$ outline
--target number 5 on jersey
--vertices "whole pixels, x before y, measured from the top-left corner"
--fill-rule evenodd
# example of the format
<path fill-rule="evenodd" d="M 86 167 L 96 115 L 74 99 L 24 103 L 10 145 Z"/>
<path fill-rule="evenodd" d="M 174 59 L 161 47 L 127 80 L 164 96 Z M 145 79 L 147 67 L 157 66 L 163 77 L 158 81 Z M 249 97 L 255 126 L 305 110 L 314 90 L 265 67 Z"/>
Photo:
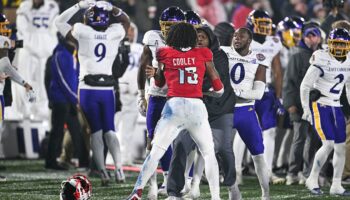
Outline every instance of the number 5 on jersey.
<path fill-rule="evenodd" d="M 196 74 L 197 68 L 195 67 L 186 67 L 183 69 L 178 69 L 179 71 L 179 83 L 181 84 L 185 84 L 185 80 L 187 84 L 198 84 L 198 79 L 197 81 L 198 76 L 197 72 Z"/>

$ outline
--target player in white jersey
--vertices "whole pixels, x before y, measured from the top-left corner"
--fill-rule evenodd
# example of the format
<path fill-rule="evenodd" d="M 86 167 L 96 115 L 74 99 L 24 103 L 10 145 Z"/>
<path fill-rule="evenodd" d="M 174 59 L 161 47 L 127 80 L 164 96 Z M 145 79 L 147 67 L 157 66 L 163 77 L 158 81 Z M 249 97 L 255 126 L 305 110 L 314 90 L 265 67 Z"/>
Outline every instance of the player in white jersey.
<path fill-rule="evenodd" d="M 233 120 L 233 125 L 240 135 L 252 155 L 255 167 L 256 173 L 258 177 L 262 191 L 262 199 L 269 199 L 269 182 L 268 171 L 264 157 L 264 146 L 262 136 L 262 132 L 259 121 L 256 114 L 254 106 L 255 100 L 261 99 L 265 90 L 266 65 L 268 64 L 268 60 L 264 54 L 256 52 L 250 50 L 250 46 L 252 41 L 252 34 L 250 30 L 246 28 L 241 28 L 236 30 L 233 37 L 233 46 L 225 47 L 221 47 L 227 54 L 229 61 L 229 68 L 231 83 L 231 85 L 235 92 L 237 97 L 236 105 L 234 110 L 235 116 Z"/>
<path fill-rule="evenodd" d="M 136 106 L 138 89 L 135 80 L 137 78 L 137 74 L 139 66 L 139 61 L 142 53 L 143 47 L 142 45 L 136 42 L 137 38 L 137 26 L 132 22 L 127 33 L 130 44 L 129 64 L 123 76 L 118 80 L 119 86 L 120 98 L 122 105 L 121 112 L 117 113 L 115 121 L 117 124 L 119 135 L 121 139 L 121 149 L 123 160 L 123 164 L 132 164 L 136 154 L 136 150 L 133 145 L 135 141 L 134 137 L 135 129 L 135 125 L 137 122 L 138 115 L 138 111 Z"/>
<path fill-rule="evenodd" d="M 27 92 L 29 98 L 27 99 L 31 102 L 35 100 L 35 96 L 32 87 L 27 83 L 23 79 L 18 73 L 12 65 L 8 57 L 8 50 L 14 48 L 13 44 L 16 44 L 8 38 L 11 36 L 12 30 L 8 28 L 9 22 L 4 14 L 0 14 L 0 143 L 7 142 L 2 140 L 2 135 L 3 131 L 2 129 L 2 125 L 4 118 L 4 109 L 5 103 L 3 93 L 4 88 L 5 84 L 5 79 L 9 77 L 14 81 L 20 85 L 24 86 Z M 0 182 L 6 181 L 6 177 L 0 175 Z"/>
<path fill-rule="evenodd" d="M 262 99 L 257 101 L 256 102 L 255 108 L 258 115 L 263 132 L 265 151 L 265 158 L 270 172 L 271 171 L 274 152 L 277 121 L 277 113 L 282 115 L 285 112 L 281 102 L 282 76 L 279 52 L 281 50 L 282 46 L 279 38 L 272 36 L 272 22 L 271 18 L 266 11 L 260 10 L 254 10 L 247 16 L 247 27 L 253 31 L 253 39 L 251 46 L 252 51 L 255 51 L 264 54 L 269 62 L 266 72 L 266 90 Z M 236 168 L 238 179 L 237 177 L 238 183 L 241 179 L 241 166 L 244 150 L 241 140 L 237 134 L 234 143 L 234 148 L 236 160 Z M 275 87 L 269 87 L 272 81 L 271 73 L 273 73 Z"/>
<path fill-rule="evenodd" d="M 185 16 L 182 10 L 177 7 L 169 7 L 162 12 L 160 19 L 161 31 L 155 30 L 151 30 L 145 33 L 143 40 L 144 47 L 141 59 L 137 82 L 139 90 L 138 95 L 138 104 L 139 112 L 144 116 L 146 116 L 147 132 L 148 130 L 147 148 L 148 150 L 152 149 L 150 143 L 153 138 L 156 125 L 161 116 L 161 113 L 166 102 L 167 86 L 157 87 L 154 82 L 154 78 L 150 78 L 150 86 L 147 92 L 149 96 L 148 105 L 145 96 L 145 90 L 146 75 L 145 73 L 147 65 L 154 66 L 158 66 L 158 62 L 156 56 L 157 49 L 165 46 L 165 39 L 169 30 L 172 25 L 185 21 Z M 171 159 L 172 151 L 170 145 L 166 152 L 160 161 L 163 171 L 164 181 L 159 192 L 166 195 L 167 175 Z M 150 180 L 151 188 L 148 197 L 152 199 L 157 198 L 157 194 L 156 173 Z"/>
<path fill-rule="evenodd" d="M 32 117 L 42 120 L 47 120 L 49 116 L 48 99 L 44 84 L 44 74 L 47 58 L 52 54 L 53 50 L 57 43 L 56 30 L 53 22 L 55 18 L 59 13 L 59 8 L 56 2 L 52 0 L 28 0 L 22 2 L 17 10 L 17 17 L 16 22 L 18 30 L 17 34 L 17 38 L 24 41 L 24 45 L 22 49 L 19 49 L 17 57 L 19 59 L 15 59 L 15 65 L 19 66 L 19 71 L 26 79 L 32 83 L 38 95 L 36 103 L 29 105 L 25 103 L 25 95 L 22 89 L 18 88 L 18 86 L 13 86 L 13 91 L 15 99 L 13 103 L 14 109 L 19 112 L 17 116 Z"/>
<path fill-rule="evenodd" d="M 104 139 L 111 154 L 115 165 L 116 182 L 124 182 L 125 178 L 123 173 L 121 159 L 119 142 L 116 135 L 114 123 L 115 105 L 115 98 L 113 86 L 115 82 L 112 76 L 112 66 L 118 52 L 118 47 L 120 42 L 125 36 L 126 31 L 129 27 L 130 22 L 128 17 L 123 11 L 107 2 L 103 1 L 96 2 L 89 0 L 81 1 L 65 11 L 57 18 L 56 25 L 61 34 L 69 40 L 73 41 L 78 47 L 78 57 L 80 62 L 79 85 L 79 103 L 85 115 L 91 130 L 91 146 L 93 153 L 93 157 L 98 169 L 101 173 L 102 185 L 108 184 L 109 177 L 106 171 L 104 157 Z M 67 21 L 81 9 L 86 9 L 84 16 L 84 24 L 80 23 L 76 23 L 73 27 Z M 111 23 L 112 18 L 117 18 L 123 24 L 117 23 Z"/>
<path fill-rule="evenodd" d="M 310 60 L 310 66 L 302 82 L 300 89 L 301 102 L 304 111 L 303 118 L 311 123 L 322 141 L 322 145 L 315 155 L 314 161 L 310 175 L 306 181 L 306 185 L 312 194 L 320 195 L 323 194 L 318 183 L 318 179 L 320 171 L 330 154 L 334 148 L 333 160 L 333 179 L 330 191 L 330 195 L 343 195 L 350 196 L 350 192 L 346 191 L 341 184 L 341 179 L 344 167 L 345 159 L 345 141 L 346 137 L 345 128 L 345 118 L 341 109 L 340 98 L 344 86 L 346 87 L 347 99 L 350 103 L 350 57 L 349 53 L 350 49 L 350 35 L 347 30 L 340 28 L 331 30 L 328 39 L 328 49 L 315 51 Z"/>

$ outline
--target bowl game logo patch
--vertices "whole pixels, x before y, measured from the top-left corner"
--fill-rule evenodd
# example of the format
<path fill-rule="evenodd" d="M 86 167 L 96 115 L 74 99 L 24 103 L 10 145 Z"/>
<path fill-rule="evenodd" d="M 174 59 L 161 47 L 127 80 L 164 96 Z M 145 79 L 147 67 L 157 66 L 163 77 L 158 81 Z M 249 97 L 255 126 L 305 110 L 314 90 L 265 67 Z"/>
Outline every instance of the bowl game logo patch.
<path fill-rule="evenodd" d="M 260 61 L 262 61 L 266 59 L 266 58 L 263 54 L 259 53 L 257 54 L 256 55 L 257 59 Z"/>

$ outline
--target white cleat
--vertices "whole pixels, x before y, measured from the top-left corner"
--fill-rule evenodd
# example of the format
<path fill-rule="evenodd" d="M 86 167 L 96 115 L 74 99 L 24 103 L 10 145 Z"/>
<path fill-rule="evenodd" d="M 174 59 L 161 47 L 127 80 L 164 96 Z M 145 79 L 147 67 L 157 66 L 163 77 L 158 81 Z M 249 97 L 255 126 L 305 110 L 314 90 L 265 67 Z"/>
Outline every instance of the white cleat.
<path fill-rule="evenodd" d="M 168 196 L 167 191 L 167 189 L 165 185 L 164 186 L 164 182 L 162 185 L 158 190 L 158 194 L 164 196 Z"/>
<path fill-rule="evenodd" d="M 185 195 L 184 196 L 185 199 L 193 199 L 191 200 L 199 199 L 200 195 L 200 191 L 199 187 L 192 187 L 190 191 L 190 192 Z"/>
<path fill-rule="evenodd" d="M 270 180 L 273 185 L 277 185 L 284 184 L 286 181 L 286 179 L 282 177 L 280 177 L 274 174 L 272 174 L 270 178 Z"/>
<path fill-rule="evenodd" d="M 287 175 L 286 178 L 286 185 L 292 185 L 297 184 L 299 180 L 298 176 L 292 175 Z"/>
<path fill-rule="evenodd" d="M 123 169 L 117 169 L 115 172 L 115 179 L 117 183 L 125 183 L 125 175 L 123 171 Z"/>
<path fill-rule="evenodd" d="M 237 185 L 232 185 L 234 186 L 229 187 L 229 193 L 228 191 L 229 196 L 229 200 L 242 200 L 242 196 L 239 189 Z"/>
<path fill-rule="evenodd" d="M 150 184 L 148 193 L 147 198 L 149 200 L 157 200 L 158 194 L 158 188 L 157 184 Z"/>
<path fill-rule="evenodd" d="M 341 196 L 350 196 L 350 192 L 345 190 L 342 186 L 338 187 L 333 187 L 333 185 L 330 189 L 330 195 Z"/>
<path fill-rule="evenodd" d="M 193 178 L 189 178 L 185 181 L 185 185 L 182 191 L 181 192 L 182 195 L 185 195 L 189 193 L 191 189 L 192 179 Z"/>
<path fill-rule="evenodd" d="M 180 197 L 170 196 L 164 200 L 182 200 L 184 199 Z"/>

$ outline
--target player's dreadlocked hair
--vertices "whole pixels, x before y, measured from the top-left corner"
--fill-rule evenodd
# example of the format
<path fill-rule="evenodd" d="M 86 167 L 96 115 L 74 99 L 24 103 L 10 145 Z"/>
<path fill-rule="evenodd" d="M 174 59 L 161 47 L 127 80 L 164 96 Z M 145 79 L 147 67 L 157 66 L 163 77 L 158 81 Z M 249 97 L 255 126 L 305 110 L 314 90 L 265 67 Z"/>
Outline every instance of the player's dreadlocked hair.
<path fill-rule="evenodd" d="M 170 30 L 166 39 L 166 44 L 177 49 L 184 48 L 192 47 L 193 49 L 197 44 L 197 33 L 193 25 L 186 23 L 182 22 L 172 26 Z"/>

